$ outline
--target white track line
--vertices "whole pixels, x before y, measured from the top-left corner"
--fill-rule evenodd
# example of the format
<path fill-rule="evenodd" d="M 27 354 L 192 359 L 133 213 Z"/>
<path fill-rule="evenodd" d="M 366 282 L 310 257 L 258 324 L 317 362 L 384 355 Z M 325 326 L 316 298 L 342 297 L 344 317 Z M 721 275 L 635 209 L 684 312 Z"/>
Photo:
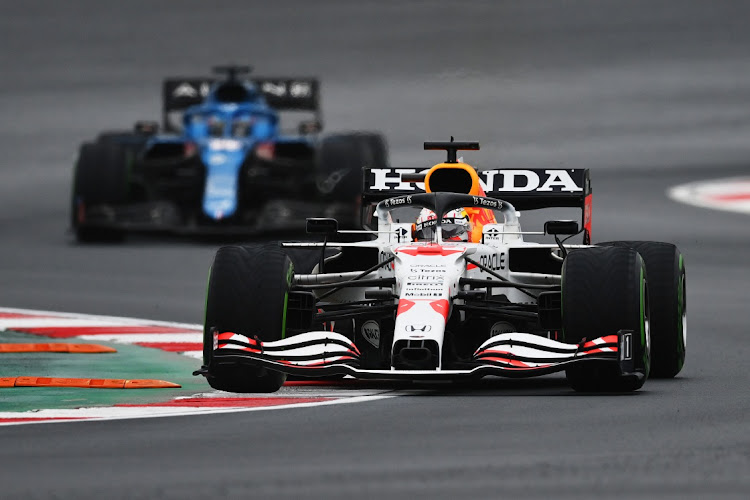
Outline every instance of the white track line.
<path fill-rule="evenodd" d="M 93 341 L 105 341 L 130 344 L 137 343 L 202 343 L 203 339 L 202 333 L 196 333 L 188 332 L 186 333 L 165 333 L 143 334 L 103 334 L 81 335 L 74 338 Z"/>
<path fill-rule="evenodd" d="M 121 325 L 142 326 L 163 326 L 184 329 L 187 331 L 202 331 L 203 326 L 199 324 L 195 324 L 172 322 L 149 320 L 122 317 L 71 313 L 52 311 L 0 307 L 0 313 L 14 313 L 28 315 L 45 316 L 55 318 L 70 318 L 78 320 L 87 320 L 100 322 L 97 326 L 117 326 Z M 13 318 L 0 318 L 1 320 L 10 322 L 15 321 Z"/>
<path fill-rule="evenodd" d="M 750 214 L 750 177 L 735 177 L 731 178 L 718 179 L 695 182 L 676 186 L 669 189 L 667 193 L 670 198 L 678 202 L 705 208 Z"/>
<path fill-rule="evenodd" d="M 0 318 L 0 329 L 7 329 L 12 328 L 16 329 L 33 328 L 45 328 L 52 327 L 61 328 L 84 327 L 117 327 L 134 326 L 108 321 L 103 321 L 94 319 L 82 318 L 45 317 L 43 318 Z"/>
<path fill-rule="evenodd" d="M 176 407 L 167 406 L 121 407 L 94 407 L 64 410 L 42 410 L 26 412 L 0 412 L 0 426 L 7 425 L 23 425 L 43 423 L 62 423 L 149 418 L 215 414 L 224 413 L 247 412 L 326 406 L 341 404 L 360 403 L 396 397 L 396 393 L 365 396 L 342 397 L 328 401 L 296 403 L 277 405 L 253 407 Z M 13 422 L 2 422 L 2 419 L 25 419 L 45 419 L 40 420 Z"/>
<path fill-rule="evenodd" d="M 99 342 L 113 342 L 126 344 L 147 343 L 163 344 L 168 343 L 202 343 L 202 325 L 154 321 L 131 318 L 79 314 L 10 308 L 0 308 L 0 314 L 5 313 L 22 315 L 28 317 L 0 317 L 0 330 L 16 330 L 20 331 L 38 328 L 72 328 L 105 327 L 114 329 L 113 333 L 85 334 L 65 338 L 75 338 L 83 340 Z M 120 333 L 115 330 L 120 326 L 125 330 L 130 327 L 157 328 L 173 328 L 180 331 L 160 333 Z M 203 351 L 184 351 L 188 357 L 201 359 Z"/>

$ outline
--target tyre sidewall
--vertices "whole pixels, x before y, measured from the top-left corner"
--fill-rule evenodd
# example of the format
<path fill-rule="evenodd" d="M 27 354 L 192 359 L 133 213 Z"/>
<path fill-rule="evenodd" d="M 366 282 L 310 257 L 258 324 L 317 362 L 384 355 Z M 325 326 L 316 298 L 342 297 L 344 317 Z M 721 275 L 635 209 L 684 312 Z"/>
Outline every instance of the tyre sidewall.
<path fill-rule="evenodd" d="M 562 280 L 563 335 L 566 343 L 578 343 L 607 335 L 615 334 L 620 330 L 631 330 L 633 334 L 633 357 L 635 368 L 632 375 L 622 375 L 619 366 L 611 362 L 595 361 L 581 362 L 568 368 L 566 374 L 573 388 L 580 391 L 630 391 L 640 388 L 648 376 L 650 368 L 650 336 L 648 320 L 649 314 L 647 279 L 645 264 L 639 253 L 627 248 L 593 248 L 571 251 L 563 264 Z"/>
<path fill-rule="evenodd" d="M 356 200 L 360 196 L 363 182 L 363 167 L 378 168 L 387 168 L 387 160 L 388 154 L 385 140 L 380 134 L 364 133 L 338 134 L 324 137 L 319 144 L 316 160 L 316 182 L 320 195 L 329 200 L 350 202 Z"/>
<path fill-rule="evenodd" d="M 284 383 L 285 376 L 281 373 L 240 363 L 230 366 L 219 366 L 213 363 L 213 332 L 234 332 L 266 342 L 278 340 L 284 337 L 288 293 L 294 273 L 292 262 L 278 244 L 247 246 L 225 246 L 218 250 L 209 272 L 204 323 L 204 365 L 209 368 L 208 381 L 212 387 L 233 392 L 274 392 Z"/>
<path fill-rule="evenodd" d="M 669 243 L 648 241 L 611 241 L 597 244 L 601 246 L 617 246 L 635 249 L 643 257 L 648 273 L 651 308 L 652 364 L 651 376 L 659 378 L 671 378 L 677 375 L 684 365 L 686 353 L 686 276 L 684 258 L 675 245 Z"/>

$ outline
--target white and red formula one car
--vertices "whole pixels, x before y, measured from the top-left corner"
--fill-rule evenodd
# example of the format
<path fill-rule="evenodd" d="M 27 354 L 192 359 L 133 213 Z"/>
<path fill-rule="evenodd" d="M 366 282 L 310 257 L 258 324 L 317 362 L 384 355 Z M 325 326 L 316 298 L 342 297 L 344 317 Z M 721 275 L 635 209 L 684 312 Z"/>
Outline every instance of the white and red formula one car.
<path fill-rule="evenodd" d="M 347 375 L 358 378 L 422 380 L 476 378 L 484 376 L 527 377 L 563 371 L 574 390 L 630 392 L 640 388 L 649 376 L 674 377 L 684 363 L 686 322 L 685 269 L 682 256 L 674 245 L 657 242 L 609 242 L 591 246 L 591 190 L 588 169 L 481 170 L 456 160 L 456 151 L 478 149 L 478 143 L 427 142 L 424 149 L 446 149 L 448 160 L 422 172 L 406 169 L 365 169 L 362 222 L 375 229 L 362 231 L 362 241 L 335 241 L 341 234 L 334 219 L 308 219 L 308 232 L 322 235 L 321 243 L 291 243 L 221 247 L 211 267 L 207 293 L 204 338 L 204 366 L 195 373 L 204 375 L 213 388 L 236 392 L 271 392 L 279 389 L 287 375 L 314 377 Z M 576 221 L 548 220 L 539 234 L 550 236 L 551 243 L 525 242 L 516 211 L 565 206 L 581 208 L 583 228 Z M 567 237 L 581 234 L 583 244 L 565 244 Z"/>

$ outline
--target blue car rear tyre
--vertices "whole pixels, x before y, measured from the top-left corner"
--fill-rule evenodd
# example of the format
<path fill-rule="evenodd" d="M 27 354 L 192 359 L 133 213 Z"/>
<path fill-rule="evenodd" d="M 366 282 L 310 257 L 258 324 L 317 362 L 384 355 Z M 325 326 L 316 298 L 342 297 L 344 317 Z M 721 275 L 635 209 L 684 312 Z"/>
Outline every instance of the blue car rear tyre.
<path fill-rule="evenodd" d="M 95 143 L 84 143 L 80 148 L 74 172 L 73 189 L 71 199 L 71 224 L 77 240 L 84 243 L 95 242 L 110 242 L 121 241 L 124 237 L 124 233 L 99 221 L 90 222 L 88 215 L 90 207 L 97 205 L 116 206 L 127 202 L 128 188 L 127 183 L 128 167 L 123 149 L 115 142 L 97 142 Z"/>

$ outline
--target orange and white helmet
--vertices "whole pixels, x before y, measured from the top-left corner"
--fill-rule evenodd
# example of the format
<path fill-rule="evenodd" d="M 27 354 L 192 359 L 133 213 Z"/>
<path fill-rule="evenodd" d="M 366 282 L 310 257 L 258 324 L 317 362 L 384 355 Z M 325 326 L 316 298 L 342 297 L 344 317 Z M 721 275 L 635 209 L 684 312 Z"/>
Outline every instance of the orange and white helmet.
<path fill-rule="evenodd" d="M 471 224 L 469 216 L 463 208 L 459 208 L 445 213 L 441 223 L 442 231 L 442 236 L 444 241 L 469 241 L 469 237 L 471 232 Z M 419 215 L 415 227 L 414 238 L 418 241 L 432 240 L 435 236 L 435 229 L 437 225 L 437 218 L 434 212 L 424 207 Z"/>

